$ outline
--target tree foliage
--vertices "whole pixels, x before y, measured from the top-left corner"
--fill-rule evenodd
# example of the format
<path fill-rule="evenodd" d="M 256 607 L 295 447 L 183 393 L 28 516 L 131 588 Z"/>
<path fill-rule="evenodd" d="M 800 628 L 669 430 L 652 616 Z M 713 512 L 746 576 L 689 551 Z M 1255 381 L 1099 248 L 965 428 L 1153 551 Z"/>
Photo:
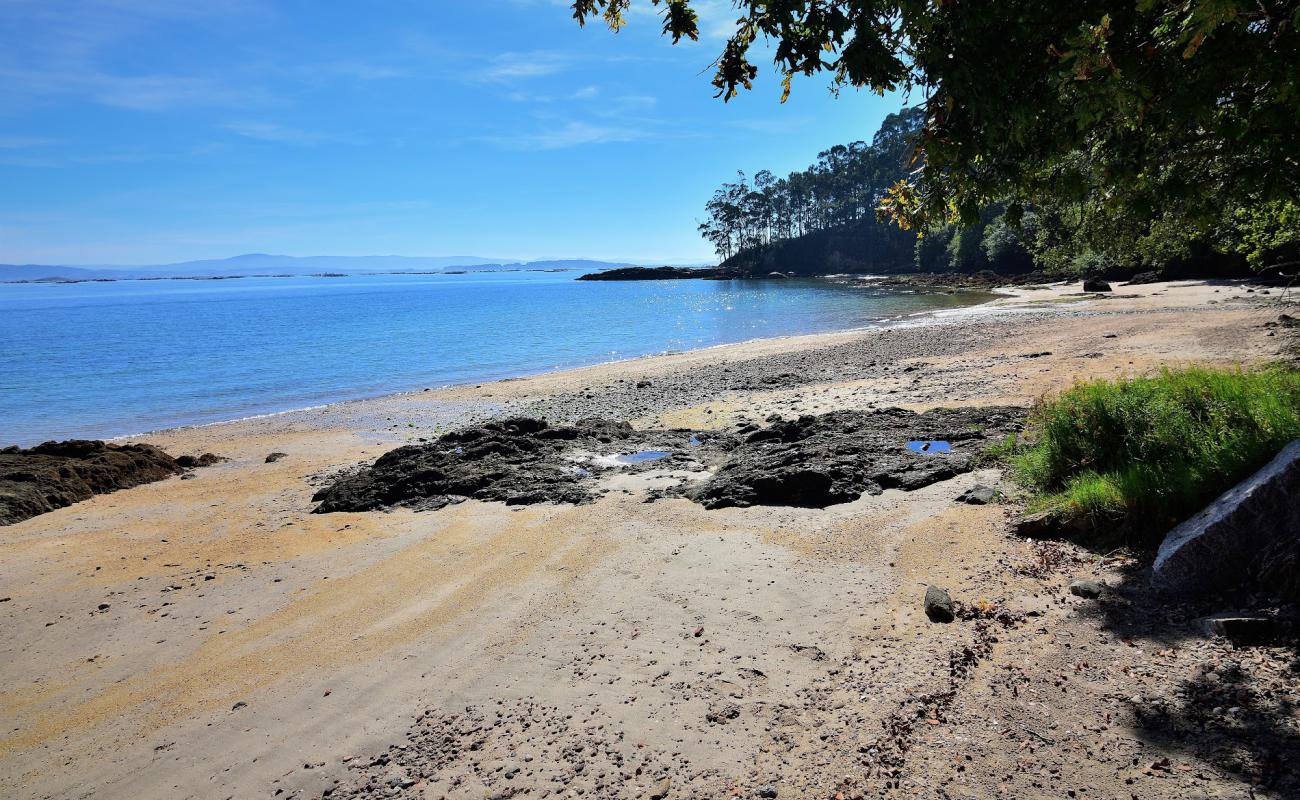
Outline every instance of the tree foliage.
<path fill-rule="evenodd" d="M 865 140 L 836 146 L 819 154 L 815 164 L 779 179 L 766 170 L 756 173 L 751 183 L 742 172 L 736 182 L 723 184 L 706 204 L 707 219 L 699 227 L 701 234 L 712 243 L 720 259 L 725 260 L 744 250 L 765 246 L 777 241 L 872 219 L 887 188 L 905 173 L 924 116 L 921 109 L 913 108 L 888 116 L 869 144 Z"/>
<path fill-rule="evenodd" d="M 1255 208 L 1282 209 L 1300 199 L 1300 0 L 1076 0 L 1068 4 L 1025 0 L 735 0 L 737 23 L 717 60 L 713 84 L 724 101 L 752 87 L 759 70 L 750 57 L 766 47 L 788 94 L 793 77 L 826 73 L 835 86 L 863 87 L 879 93 L 901 89 L 922 100 L 925 117 L 910 175 L 895 183 L 881 200 L 882 211 L 901 226 L 922 229 L 955 219 L 973 225 L 988 204 L 1009 200 L 1008 221 L 1014 224 L 1025 207 L 1055 205 L 1082 216 L 1080 234 L 1096 233 L 1098 243 L 1116 239 L 1110 221 L 1128 218 L 1133 242 L 1149 236 L 1148 226 L 1201 230 L 1232 223 Z M 664 32 L 676 40 L 699 37 L 692 0 L 651 0 L 662 11 Z M 618 30 L 631 0 L 575 0 L 574 15 L 580 23 L 598 14 Z M 1259 224 L 1286 222 L 1287 216 L 1271 211 L 1247 222 L 1245 234 L 1222 234 L 1222 242 L 1271 241 L 1278 230 L 1259 231 Z"/>

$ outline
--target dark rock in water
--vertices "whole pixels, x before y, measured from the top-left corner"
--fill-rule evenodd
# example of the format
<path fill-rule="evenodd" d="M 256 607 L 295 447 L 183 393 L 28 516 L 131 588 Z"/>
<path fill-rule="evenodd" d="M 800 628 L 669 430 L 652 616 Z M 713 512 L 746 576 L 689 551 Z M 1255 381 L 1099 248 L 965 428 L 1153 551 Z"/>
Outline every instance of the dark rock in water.
<path fill-rule="evenodd" d="M 1103 280 L 1094 278 L 1092 279 L 1086 279 L 1083 283 L 1083 292 L 1109 292 L 1113 291 L 1109 283 Z"/>
<path fill-rule="evenodd" d="M 264 463 L 274 463 L 288 456 L 287 454 L 282 452 L 272 452 L 266 456 Z"/>
<path fill-rule="evenodd" d="M 686 494 L 708 508 L 766 505 L 820 508 L 857 499 L 864 494 L 878 494 L 887 489 L 915 490 L 969 471 L 984 445 L 1019 429 L 1024 412 L 1017 408 L 994 407 L 988 408 L 941 409 L 919 414 L 896 407 L 872 412 L 840 411 L 775 423 L 751 433 L 729 455 L 714 476 Z M 913 452 L 905 446 L 909 440 L 945 440 L 952 446 L 948 452 Z"/>
<path fill-rule="evenodd" d="M 199 456 L 187 455 L 183 455 L 176 458 L 176 462 L 182 469 L 191 469 L 207 467 L 220 463 L 226 462 L 230 459 L 211 453 L 205 453 Z"/>
<path fill-rule="evenodd" d="M 931 585 L 926 588 L 924 603 L 924 609 L 927 616 L 932 622 L 941 623 L 952 623 L 955 619 L 955 611 L 954 604 L 948 592 L 941 588 Z"/>
<path fill-rule="evenodd" d="M 626 281 L 649 280 L 700 279 L 707 278 L 730 277 L 719 270 L 710 268 L 696 268 L 664 266 L 660 267 L 632 267 L 618 268 L 582 275 L 576 280 L 585 281 Z"/>
<path fill-rule="evenodd" d="M 404 446 L 385 454 L 371 466 L 343 478 L 316 493 L 312 500 L 321 502 L 314 513 L 373 510 L 392 507 L 410 507 L 418 510 L 435 509 L 469 498 L 518 505 L 552 502 L 581 504 L 596 499 L 590 482 L 595 465 L 581 466 L 565 457 L 568 451 L 585 450 L 604 454 L 614 448 L 664 442 L 667 436 L 682 440 L 671 450 L 684 452 L 689 431 L 663 431 L 638 434 L 628 423 L 592 418 L 554 427 L 541 419 L 517 417 L 499 420 L 449 433 L 428 444 Z M 620 468 L 637 469 L 636 464 Z"/>
<path fill-rule="evenodd" d="M 769 273 L 766 277 L 770 279 L 787 279 L 788 277 L 786 274 L 778 271 L 774 271 Z"/>
<path fill-rule="evenodd" d="M 994 501 L 997 496 L 996 490 L 986 486 L 980 485 L 976 485 L 958 497 L 956 501 L 973 505 L 986 505 Z"/>
<path fill-rule="evenodd" d="M 1135 275 L 1127 281 L 1125 285 L 1141 285 L 1157 283 L 1162 281 L 1160 274 L 1154 271 L 1147 271 Z"/>
<path fill-rule="evenodd" d="M 1224 591 L 1252 584 L 1266 592 L 1294 599 L 1300 598 L 1300 570 L 1293 569 L 1300 561 L 1300 476 L 1300 440 L 1289 444 L 1265 467 L 1215 500 L 1212 504 L 1171 531 L 1159 547 L 1150 582 L 1160 590 L 1193 593 Z"/>
<path fill-rule="evenodd" d="M 0 449 L 0 525 L 8 525 L 103 494 L 159 480 L 180 473 L 182 468 L 178 461 L 156 447 L 145 444 L 110 444 L 100 441 L 73 440 L 62 442 L 48 442 L 26 450 L 15 447 Z"/>
<path fill-rule="evenodd" d="M 1102 585 L 1096 582 L 1087 580 L 1076 580 L 1069 584 L 1068 588 L 1071 594 L 1082 598 L 1091 599 L 1098 598 L 1102 593 L 1103 589 Z"/>

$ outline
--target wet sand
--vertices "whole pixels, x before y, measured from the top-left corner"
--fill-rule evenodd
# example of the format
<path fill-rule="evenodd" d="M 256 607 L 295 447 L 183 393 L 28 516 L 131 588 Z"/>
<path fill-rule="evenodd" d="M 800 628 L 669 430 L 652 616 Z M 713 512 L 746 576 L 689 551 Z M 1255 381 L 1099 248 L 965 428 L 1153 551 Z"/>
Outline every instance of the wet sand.
<path fill-rule="evenodd" d="M 1116 298 L 1082 298 L 1063 288 L 1019 290 L 995 303 L 887 329 L 759 341 L 487 384 L 421 392 L 141 437 L 173 454 L 215 452 L 232 460 L 194 474 L 104 496 L 0 530 L 0 795 L 15 797 L 543 797 L 778 796 L 1057 796 L 1086 787 L 1088 796 L 1240 796 L 1242 780 L 1209 763 L 1152 777 L 1128 763 L 1169 752 L 1098 698 L 1133 687 L 1132 667 L 1051 701 L 1054 728 L 1012 735 L 988 724 L 995 708 L 1024 728 L 1043 708 L 996 690 L 1012 663 L 1028 687 L 1073 670 L 1063 635 L 1138 664 L 1159 648 L 1123 645 L 1104 617 L 1086 613 L 1062 588 L 1075 576 L 1117 580 L 1125 564 L 1073 551 L 1055 557 L 1009 535 L 1010 505 L 957 506 L 953 499 L 976 483 L 999 484 L 996 470 L 981 470 L 910 493 L 894 491 L 825 509 L 756 508 L 707 511 L 685 499 L 645 503 L 647 491 L 669 478 L 652 472 L 609 478 L 604 496 L 592 505 L 515 507 L 471 501 L 437 511 L 312 515 L 311 495 L 331 474 L 456 425 L 503 413 L 627 418 L 636 425 L 711 428 L 842 408 L 1022 405 L 1083 378 L 1144 374 L 1172 364 L 1256 364 L 1276 357 L 1282 340 L 1261 326 L 1280 310 L 1243 286 L 1181 283 L 1117 288 Z M 927 582 L 948 586 L 955 596 L 1037 615 L 996 636 L 968 621 L 942 627 L 926 621 L 919 601 Z M 1084 758 L 1064 746 L 1083 735 L 1097 741 L 1107 760 Z M 1027 748 L 1042 749 L 1043 772 L 1016 769 Z M 973 649 L 973 664 L 955 669 L 951 654 Z M 979 752 L 979 770 L 962 760 Z"/>

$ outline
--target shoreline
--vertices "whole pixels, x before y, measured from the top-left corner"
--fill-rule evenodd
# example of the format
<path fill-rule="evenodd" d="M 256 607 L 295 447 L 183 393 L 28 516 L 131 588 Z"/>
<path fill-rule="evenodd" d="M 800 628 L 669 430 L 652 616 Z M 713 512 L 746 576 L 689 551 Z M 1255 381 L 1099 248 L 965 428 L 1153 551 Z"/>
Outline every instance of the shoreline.
<path fill-rule="evenodd" d="M 1090 785 L 1101 796 L 1230 794 L 1244 784 L 1185 741 L 1159 744 L 1127 698 L 1176 703 L 1171 691 L 1230 653 L 1190 627 L 1202 610 L 1176 610 L 1181 628 L 1125 617 L 1158 606 L 1140 592 L 1140 564 L 1009 535 L 1010 504 L 965 505 L 954 500 L 978 483 L 1014 492 L 996 469 L 981 469 L 913 491 L 894 490 L 817 510 L 774 506 L 708 510 L 689 500 L 651 497 L 684 473 L 651 467 L 603 476 L 590 504 L 514 506 L 471 500 L 439 510 L 314 514 L 313 493 L 341 472 L 465 422 L 500 415 L 628 420 L 637 428 L 738 431 L 742 425 L 843 410 L 1028 405 L 1080 378 L 1134 375 L 1178 364 L 1251 365 L 1278 359 L 1283 342 L 1262 325 L 1279 314 L 1236 284 L 1161 284 L 1105 301 L 1071 297 L 1068 289 L 1027 289 L 1003 301 L 1010 314 L 973 305 L 948 322 L 762 340 L 157 433 L 148 440 L 174 454 L 212 452 L 230 459 L 192 474 L 104 495 L 0 529 L 4 582 L 0 595 L 0 703 L 13 721 L 0 736 L 0 794 L 17 797 L 167 798 L 220 796 L 361 797 L 395 779 L 401 797 L 482 796 L 528 786 L 531 795 L 637 796 L 668 779 L 673 799 L 779 786 L 781 797 L 829 797 L 871 748 L 898 756 L 898 779 L 910 786 L 964 785 L 969 796 L 1063 794 Z M 926 584 L 947 587 L 959 601 L 1006 610 L 1005 619 L 931 625 L 920 608 Z M 1069 595 L 1067 583 L 1082 576 L 1110 587 L 1100 606 Z M 1196 767 L 1152 774 L 1135 767 L 1164 757 Z M 950 653 L 976 653 L 960 682 L 949 673 Z M 1054 777 L 1017 770 L 1026 746 Z M 1082 738 L 1096 743 L 1086 757 L 1067 745 Z M 891 729 L 892 719 L 937 722 Z M 927 697 L 944 697 L 942 708 L 917 707 Z M 881 740 L 882 723 L 904 738 Z M 1048 741 L 1019 735 L 1024 724 Z"/>
<path fill-rule="evenodd" d="M 500 377 L 430 386 L 426 388 L 385 391 L 369 395 L 206 422 L 176 425 L 132 433 L 102 437 L 104 441 L 114 442 L 138 441 L 147 437 L 234 424 L 353 405 L 378 402 L 438 392 L 453 391 L 538 378 L 569 372 L 730 348 L 738 348 L 765 343 L 805 341 L 814 346 L 817 338 L 860 334 L 886 329 L 931 324 L 959 324 L 963 317 L 976 309 L 986 309 L 997 302 L 1018 297 L 1013 287 L 996 287 L 991 289 L 957 290 L 965 293 L 990 295 L 988 299 L 965 306 L 917 312 L 882 319 L 866 325 L 832 330 L 758 337 L 732 342 L 723 342 L 680 350 L 675 349 L 582 364 L 569 365 Z M 1015 306 L 1002 306 L 997 311 L 1016 314 Z M 1062 287 L 1069 284 L 1053 284 Z"/>

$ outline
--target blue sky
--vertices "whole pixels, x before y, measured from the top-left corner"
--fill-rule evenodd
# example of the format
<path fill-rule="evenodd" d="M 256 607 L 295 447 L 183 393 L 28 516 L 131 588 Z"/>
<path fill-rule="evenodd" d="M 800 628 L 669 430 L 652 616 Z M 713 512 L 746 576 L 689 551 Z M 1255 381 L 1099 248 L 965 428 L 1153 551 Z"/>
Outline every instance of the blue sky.
<path fill-rule="evenodd" d="M 702 3 L 702 42 L 671 47 L 645 2 L 618 36 L 598 24 L 579 29 L 562 0 L 371 0 L 363 4 L 317 0 L 0 0 L 0 263 L 146 264 L 264 252 L 298 255 L 475 255 L 515 259 L 578 257 L 681 262 L 712 258 L 694 229 L 714 188 L 738 169 L 783 172 L 806 166 L 821 148 L 870 136 L 900 99 L 848 91 L 833 99 L 822 79 L 797 80 L 792 100 L 781 106 L 777 81 L 765 70 L 755 90 L 726 105 L 712 97 L 710 65 L 733 13 L 725 0 Z"/>

